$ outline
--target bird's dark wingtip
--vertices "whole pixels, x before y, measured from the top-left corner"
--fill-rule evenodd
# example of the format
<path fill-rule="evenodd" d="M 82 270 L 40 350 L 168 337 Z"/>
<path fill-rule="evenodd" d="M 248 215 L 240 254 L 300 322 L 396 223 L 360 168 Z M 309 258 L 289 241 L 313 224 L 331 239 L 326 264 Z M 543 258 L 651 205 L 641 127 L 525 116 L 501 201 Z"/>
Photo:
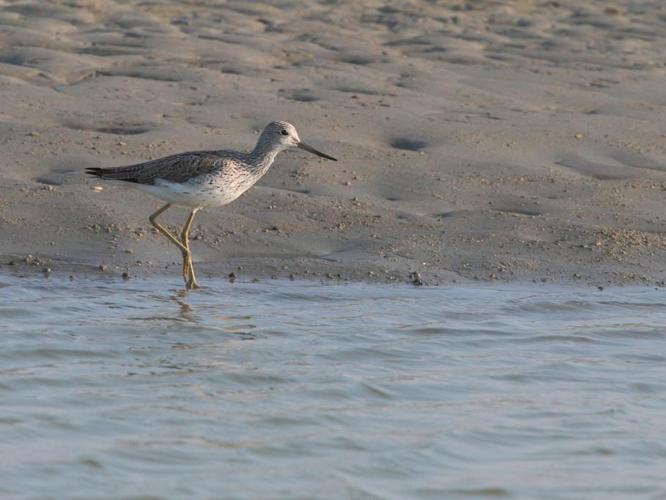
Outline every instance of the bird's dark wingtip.
<path fill-rule="evenodd" d="M 84 170 L 86 174 L 98 177 L 102 177 L 103 173 L 103 169 L 98 167 L 89 167 Z"/>

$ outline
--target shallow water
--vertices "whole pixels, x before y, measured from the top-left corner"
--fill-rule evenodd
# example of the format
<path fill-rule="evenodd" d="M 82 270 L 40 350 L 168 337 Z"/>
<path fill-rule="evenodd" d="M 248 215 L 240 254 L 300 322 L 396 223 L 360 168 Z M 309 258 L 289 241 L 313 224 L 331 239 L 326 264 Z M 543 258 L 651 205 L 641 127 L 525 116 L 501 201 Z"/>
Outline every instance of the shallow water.
<path fill-rule="evenodd" d="M 42 498 L 196 497 L 201 498 L 662 498 L 666 491 L 666 291 L 643 288 L 596 289 L 552 286 L 461 286 L 425 288 L 360 284 L 338 285 L 297 282 L 230 283 L 208 280 L 209 288 L 189 294 L 178 293 L 176 279 L 140 281 L 22 278 L 0 275 L 2 346 L 0 353 L 0 496 Z"/>

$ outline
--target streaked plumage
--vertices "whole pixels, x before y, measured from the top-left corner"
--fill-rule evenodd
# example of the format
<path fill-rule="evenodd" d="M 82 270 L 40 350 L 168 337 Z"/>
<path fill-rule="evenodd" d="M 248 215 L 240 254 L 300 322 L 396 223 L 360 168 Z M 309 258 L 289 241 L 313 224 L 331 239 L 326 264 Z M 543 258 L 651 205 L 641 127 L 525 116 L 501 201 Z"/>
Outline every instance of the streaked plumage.
<path fill-rule="evenodd" d="M 331 160 L 338 161 L 301 142 L 295 127 L 287 122 L 277 121 L 265 126 L 254 149 L 248 153 L 230 150 L 197 151 L 175 154 L 162 158 L 128 166 L 111 168 L 87 168 L 86 173 L 107 180 L 124 181 L 167 202 L 167 204 L 151 216 L 150 220 L 155 227 L 180 248 L 183 255 L 183 275 L 188 289 L 197 287 L 193 269 L 187 236 L 195 213 L 202 208 L 221 206 L 230 203 L 257 182 L 268 170 L 279 152 L 290 147 L 297 147 Z M 192 208 L 191 212 L 180 240 L 156 222 L 156 217 L 173 204 Z"/>

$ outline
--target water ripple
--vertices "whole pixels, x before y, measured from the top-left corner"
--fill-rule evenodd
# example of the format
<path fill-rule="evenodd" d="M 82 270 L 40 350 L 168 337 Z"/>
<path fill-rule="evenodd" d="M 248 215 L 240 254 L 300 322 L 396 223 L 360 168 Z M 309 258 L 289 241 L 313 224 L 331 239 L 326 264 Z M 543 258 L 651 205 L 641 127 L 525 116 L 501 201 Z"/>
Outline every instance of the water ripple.
<path fill-rule="evenodd" d="M 1 496 L 62 497 L 75 490 L 80 497 L 135 497 L 148 491 L 157 497 L 230 497 L 489 498 L 568 498 L 656 496 L 663 491 L 666 421 L 666 292 L 644 288 L 593 289 L 532 285 L 428 287 L 344 285 L 274 281 L 259 284 L 215 282 L 201 292 L 183 293 L 160 281 L 67 280 L 2 277 L 0 380 L 3 412 L 0 418 Z"/>

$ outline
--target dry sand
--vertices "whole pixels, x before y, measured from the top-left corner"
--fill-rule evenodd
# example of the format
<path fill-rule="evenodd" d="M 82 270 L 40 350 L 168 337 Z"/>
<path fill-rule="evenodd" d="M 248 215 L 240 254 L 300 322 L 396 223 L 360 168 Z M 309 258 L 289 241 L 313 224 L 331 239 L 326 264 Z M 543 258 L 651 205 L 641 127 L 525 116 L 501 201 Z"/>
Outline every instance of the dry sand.
<path fill-rule="evenodd" d="M 204 284 L 207 275 L 324 277 L 407 281 L 415 270 L 428 283 L 467 279 L 586 281 L 592 283 L 661 283 L 666 277 L 666 140 L 666 67 L 666 9 L 660 1 L 590 1 L 569 0 L 352 2 L 289 0 L 269 2 L 181 0 L 0 0 L 0 262 L 3 271 L 50 268 L 55 272 L 152 274 L 180 272 L 180 254 L 148 225 L 147 217 L 161 202 L 126 186 L 87 179 L 82 172 L 87 166 L 118 166 L 186 150 L 209 148 L 251 148 L 258 130 L 272 119 L 294 122 L 304 140 L 340 159 L 336 164 L 297 152 L 284 153 L 261 183 L 228 207 L 202 212 L 193 231 L 196 264 Z M 171 225 L 183 223 L 186 211 L 174 208 L 164 219 Z"/>

